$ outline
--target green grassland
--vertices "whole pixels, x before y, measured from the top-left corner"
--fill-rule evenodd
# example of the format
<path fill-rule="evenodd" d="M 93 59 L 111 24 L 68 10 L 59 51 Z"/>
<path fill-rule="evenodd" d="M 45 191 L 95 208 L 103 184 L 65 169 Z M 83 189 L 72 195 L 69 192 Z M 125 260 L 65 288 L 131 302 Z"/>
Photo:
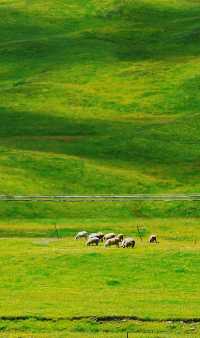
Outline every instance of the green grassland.
<path fill-rule="evenodd" d="M 191 319 L 200 317 L 199 294 L 199 281 L 198 277 L 200 272 L 199 243 L 199 228 L 196 226 L 196 241 L 184 232 L 184 221 L 179 220 L 179 224 L 183 226 L 183 232 L 176 231 L 169 233 L 170 224 L 166 221 L 160 229 L 159 244 L 150 246 L 147 242 L 147 235 L 141 242 L 133 229 L 135 224 L 124 226 L 128 234 L 134 235 L 137 243 L 135 249 L 106 248 L 102 245 L 96 248 L 86 246 L 84 241 L 76 241 L 69 236 L 62 240 L 43 238 L 12 238 L 0 241 L 1 251 L 1 293 L 0 316 L 37 316 L 55 318 L 64 317 L 68 318 L 79 316 L 137 316 L 145 319 L 172 319 L 176 318 Z M 191 224 L 195 228 L 195 222 L 191 220 Z"/>
<path fill-rule="evenodd" d="M 1 40 L 0 47 L 0 112 L 1 116 L 0 133 L 0 192 L 7 194 L 55 194 L 120 193 L 198 192 L 200 187 L 199 178 L 199 157 L 200 153 L 199 140 L 199 87 L 200 83 L 199 52 L 199 27 L 200 7 L 198 1 L 152 0 L 135 1 L 129 0 L 91 0 L 45 1 L 37 0 L 33 2 L 22 0 L 6 1 L 0 0 L 1 13 L 0 18 Z M 12 218 L 13 214 L 19 217 L 34 218 L 35 214 L 31 206 L 16 207 L 1 205 L 0 209 L 5 218 Z M 73 208 L 57 204 L 53 206 L 52 214 L 64 217 Z M 183 209 L 177 205 L 181 217 L 190 213 L 199 217 L 199 211 L 196 206 L 186 205 Z M 47 206 L 37 206 L 37 216 L 42 217 L 52 209 Z M 173 209 L 163 206 L 157 212 L 157 216 L 173 213 Z M 147 205 L 145 211 L 138 207 L 142 216 L 152 213 L 151 206 Z"/>
<path fill-rule="evenodd" d="M 200 262 L 199 254 L 200 246 L 199 220 L 194 218 L 143 219 L 139 218 L 126 222 L 98 222 L 95 227 L 91 219 L 81 223 L 57 223 L 60 239 L 57 239 L 52 221 L 29 223 L 0 224 L 8 232 L 1 235 L 0 246 L 0 264 L 1 268 L 0 281 L 1 290 L 0 299 L 0 328 L 4 337 L 15 337 L 15 335 L 30 337 L 125 337 L 126 332 L 130 332 L 130 337 L 183 337 L 192 336 L 197 337 L 200 333 L 200 311 L 199 288 Z M 101 229 L 105 231 L 119 231 L 132 236 L 137 240 L 135 249 L 105 248 L 102 243 L 99 247 L 87 247 L 84 241 L 75 241 L 72 236 L 81 227 L 90 231 L 97 229 Z M 151 246 L 147 241 L 149 234 L 154 231 L 159 234 L 159 243 Z M 142 241 L 137 232 L 137 224 L 140 224 Z"/>
<path fill-rule="evenodd" d="M 200 112 L 200 4 L 198 0 L 33 0 L 0 0 L 0 194 L 120 194 L 143 193 L 191 193 L 200 191 L 199 169 L 200 161 Z M 199 245 L 200 241 L 199 202 L 53 203 L 12 203 L 0 202 L 0 337 L 99 337 L 122 338 L 130 331 L 130 337 L 200 337 L 200 323 L 199 278 L 200 274 Z M 122 232 L 136 238 L 136 247 L 132 250 L 99 247 L 87 248 L 83 241 L 73 241 L 74 234 L 81 229 L 93 232 L 98 230 Z M 154 232 L 158 234 L 160 244 L 151 246 L 147 242 L 148 236 Z M 111 316 L 113 320 L 100 322 L 93 318 Z M 137 224 L 142 228 L 143 241 L 138 237 Z M 126 320 L 114 320 L 115 316 L 131 316 Z M 56 240 L 55 224 L 62 239 Z"/>

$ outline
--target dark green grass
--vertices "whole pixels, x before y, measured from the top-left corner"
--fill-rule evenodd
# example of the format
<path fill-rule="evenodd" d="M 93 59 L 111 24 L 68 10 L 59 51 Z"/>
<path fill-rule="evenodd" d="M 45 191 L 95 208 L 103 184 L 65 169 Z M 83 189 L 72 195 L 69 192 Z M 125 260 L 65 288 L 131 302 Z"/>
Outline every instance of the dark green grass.
<path fill-rule="evenodd" d="M 134 321 L 126 321 L 106 323 L 98 323 L 92 320 L 81 320 L 77 321 L 63 320 L 44 322 L 39 320 L 29 319 L 30 320 L 12 322 L 6 321 L 7 320 L 0 322 L 1 329 L 6 332 L 6 337 L 16 337 L 16 332 L 22 337 L 45 337 L 64 337 L 68 336 L 73 337 L 112 337 L 125 338 L 128 332 L 130 337 L 159 337 L 163 338 L 168 336 L 173 337 L 188 337 L 188 335 L 194 337 L 199 334 L 199 323 L 193 323 L 189 324 L 168 322 L 168 323 L 158 323 Z"/>
<path fill-rule="evenodd" d="M 44 3 L 39 0 L 26 5 L 21 1 L 0 2 L 1 9 L 0 24 L 1 33 L 0 56 L 0 98 L 1 102 L 0 147 L 0 189 L 2 193 L 45 194 L 109 193 L 164 192 L 195 192 L 199 190 L 199 70 L 199 25 L 200 7 L 197 1 L 164 2 L 156 1 L 79 1 L 67 2 L 60 0 L 55 3 L 49 0 Z M 19 216 L 26 214 L 31 217 L 32 209 L 28 207 L 20 207 L 15 209 Z M 49 207 L 38 207 L 38 214 L 50 213 Z M 55 214 L 64 213 L 64 209 L 58 205 L 54 208 Z M 170 214 L 174 210 L 162 205 L 163 212 Z M 185 214 L 192 214 L 191 207 L 186 207 Z M 149 215 L 152 208 L 147 206 Z M 76 138 L 67 139 L 68 135 Z M 140 213 L 144 215 L 141 207 Z"/>

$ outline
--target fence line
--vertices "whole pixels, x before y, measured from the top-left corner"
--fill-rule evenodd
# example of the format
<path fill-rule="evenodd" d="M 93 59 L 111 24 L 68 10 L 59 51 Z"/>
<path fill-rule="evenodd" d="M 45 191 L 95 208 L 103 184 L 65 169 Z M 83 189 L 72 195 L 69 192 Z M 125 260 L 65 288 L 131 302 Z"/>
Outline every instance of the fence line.
<path fill-rule="evenodd" d="M 21 202 L 93 202 L 118 201 L 122 202 L 131 201 L 200 201 L 200 193 L 193 193 L 191 194 L 142 194 L 120 195 L 59 195 L 51 196 L 53 195 L 45 196 L 40 195 L 38 196 L 12 195 L 0 195 L 0 201 Z"/>

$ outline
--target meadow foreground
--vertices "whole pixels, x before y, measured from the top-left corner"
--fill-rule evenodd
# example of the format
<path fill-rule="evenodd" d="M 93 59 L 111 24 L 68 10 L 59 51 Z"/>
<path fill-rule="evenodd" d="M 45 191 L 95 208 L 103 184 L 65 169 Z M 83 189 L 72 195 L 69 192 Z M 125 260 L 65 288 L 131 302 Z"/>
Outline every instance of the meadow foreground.
<path fill-rule="evenodd" d="M 123 332 L 137 333 L 141 336 L 147 334 L 153 337 L 163 337 L 170 333 L 170 337 L 189 332 L 195 336 L 200 330 L 198 322 L 200 317 L 199 282 L 200 267 L 199 248 L 199 230 L 198 219 L 177 219 L 165 220 L 153 219 L 144 221 L 146 233 L 142 240 L 138 237 L 136 226 L 139 220 L 129 221 L 126 224 L 99 222 L 98 227 L 106 231 L 124 229 L 136 239 L 136 246 L 132 249 L 126 249 L 113 247 L 105 248 L 103 243 L 96 247 L 87 247 L 84 240 L 75 240 L 71 234 L 59 240 L 55 237 L 27 237 L 36 226 L 30 225 L 21 225 L 21 231 L 17 238 L 17 231 L 14 237 L 1 238 L 0 245 L 1 255 L 0 259 L 1 269 L 0 281 L 1 287 L 0 320 L 1 330 L 9 334 L 20 330 L 28 335 L 37 333 L 37 337 L 55 334 L 59 337 L 67 335 L 79 337 L 101 337 L 108 333 L 108 337 L 123 336 Z M 148 244 L 148 234 L 154 227 L 159 235 L 159 244 Z M 93 229 L 91 220 L 84 224 L 72 223 L 67 227 L 75 234 L 77 227 L 83 226 L 88 230 Z M 57 225 L 61 237 L 65 233 L 66 225 L 61 223 Z M 46 225 L 40 224 L 40 228 L 52 228 L 52 224 Z M 22 233 L 23 228 L 26 232 Z"/>

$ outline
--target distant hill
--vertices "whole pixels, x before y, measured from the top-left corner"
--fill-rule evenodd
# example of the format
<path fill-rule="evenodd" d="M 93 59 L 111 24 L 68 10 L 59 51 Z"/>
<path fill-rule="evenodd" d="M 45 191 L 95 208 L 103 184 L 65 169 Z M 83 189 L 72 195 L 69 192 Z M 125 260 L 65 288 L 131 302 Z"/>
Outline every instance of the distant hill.
<path fill-rule="evenodd" d="M 167 193 L 200 192 L 199 172 L 200 158 L 200 3 L 194 0 L 146 0 L 142 1 L 128 0 L 65 0 L 6 1 L 0 0 L 0 29 L 1 33 L 0 56 L 0 194 L 91 194 Z M 0 211 L 3 218 L 23 217 L 27 218 L 42 217 L 90 217 L 111 216 L 120 217 L 161 215 L 199 215 L 198 204 L 147 204 L 131 203 L 125 206 L 119 205 L 83 205 L 26 205 L 0 204 Z"/>

